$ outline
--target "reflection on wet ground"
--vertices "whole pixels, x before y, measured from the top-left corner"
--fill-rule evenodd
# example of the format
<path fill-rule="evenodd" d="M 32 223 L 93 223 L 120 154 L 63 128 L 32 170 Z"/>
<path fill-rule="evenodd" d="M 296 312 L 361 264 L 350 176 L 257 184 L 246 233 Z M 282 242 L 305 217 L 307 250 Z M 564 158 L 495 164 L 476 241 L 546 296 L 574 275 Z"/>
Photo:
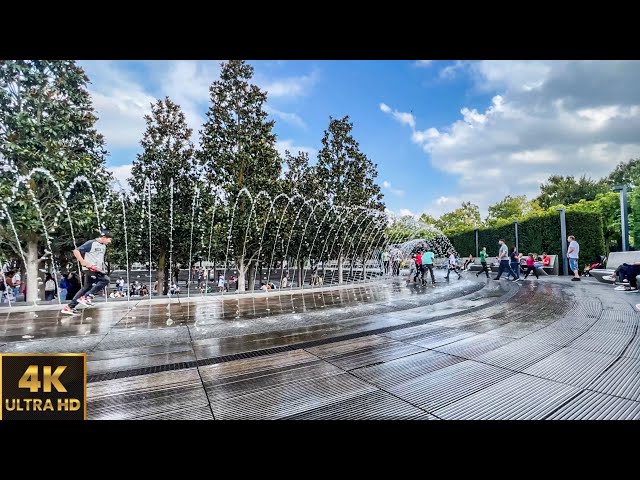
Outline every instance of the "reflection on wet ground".
<path fill-rule="evenodd" d="M 573 283 L 557 277 L 521 283 L 478 281 L 473 275 L 431 288 L 396 282 L 275 296 L 268 293 L 251 298 L 204 298 L 160 304 L 111 304 L 83 311 L 80 317 L 64 317 L 56 311 L 4 313 L 0 320 L 0 352 L 89 352 L 89 418 L 245 419 L 270 418 L 387 418 L 414 419 L 459 418 L 640 418 L 640 340 L 638 336 L 638 318 L 628 294 L 613 295 L 604 285 L 590 282 Z"/>

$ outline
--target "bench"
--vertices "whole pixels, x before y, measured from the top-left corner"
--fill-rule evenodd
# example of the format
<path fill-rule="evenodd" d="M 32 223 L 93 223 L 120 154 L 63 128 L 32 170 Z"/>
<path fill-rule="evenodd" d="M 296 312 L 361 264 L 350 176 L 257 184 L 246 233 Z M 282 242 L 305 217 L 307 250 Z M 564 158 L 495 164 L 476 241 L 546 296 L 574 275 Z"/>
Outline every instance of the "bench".
<path fill-rule="evenodd" d="M 615 283 L 611 280 L 606 280 L 602 277 L 613 275 L 617 268 L 624 263 L 630 263 L 640 262 L 640 251 L 630 251 L 628 252 L 611 252 L 608 257 L 606 263 L 606 267 L 603 269 L 598 269 L 590 270 L 589 273 L 599 281 L 605 283 Z"/>
<path fill-rule="evenodd" d="M 482 270 L 482 265 L 481 265 L 479 257 L 474 257 L 474 260 L 472 264 L 468 267 L 468 271 L 477 272 Z M 497 262 L 497 257 L 486 257 L 486 262 L 489 268 L 490 270 L 491 268 L 491 264 Z"/>

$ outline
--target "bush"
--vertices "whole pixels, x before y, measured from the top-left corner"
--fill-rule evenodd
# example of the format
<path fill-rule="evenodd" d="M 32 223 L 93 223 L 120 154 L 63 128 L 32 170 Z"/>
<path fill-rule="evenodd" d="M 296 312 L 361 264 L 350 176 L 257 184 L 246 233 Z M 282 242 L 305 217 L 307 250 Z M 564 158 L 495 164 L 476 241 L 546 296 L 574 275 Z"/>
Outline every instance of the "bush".
<path fill-rule="evenodd" d="M 534 215 L 525 218 L 518 222 L 519 249 L 524 255 L 535 252 L 539 254 L 546 252 L 550 255 L 558 255 L 560 261 L 559 268 L 561 275 L 563 270 L 562 248 L 559 216 L 559 212 Z M 585 264 L 592 263 L 598 255 L 606 254 L 604 240 L 602 219 L 600 214 L 574 211 L 566 213 L 567 235 L 574 235 L 580 246 L 580 268 L 583 269 Z M 513 223 L 489 228 L 482 228 L 478 230 L 479 249 L 486 245 L 489 256 L 495 256 L 499 252 L 498 240 L 503 238 L 511 250 L 515 242 L 515 229 Z M 464 232 L 445 232 L 461 257 L 465 257 L 471 254 L 476 255 L 475 240 L 475 230 L 471 229 Z"/>

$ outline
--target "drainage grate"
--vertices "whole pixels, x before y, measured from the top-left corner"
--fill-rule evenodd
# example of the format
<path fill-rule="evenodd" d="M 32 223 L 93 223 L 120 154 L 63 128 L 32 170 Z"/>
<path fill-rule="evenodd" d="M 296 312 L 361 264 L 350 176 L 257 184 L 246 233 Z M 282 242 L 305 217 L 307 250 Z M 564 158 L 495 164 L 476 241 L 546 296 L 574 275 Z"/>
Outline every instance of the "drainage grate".
<path fill-rule="evenodd" d="M 197 363 L 198 366 L 203 366 L 250 358 L 274 354 L 294 350 L 294 349 L 289 346 L 283 346 L 279 347 L 276 347 L 265 349 L 234 354 L 227 355 L 200 360 Z"/>

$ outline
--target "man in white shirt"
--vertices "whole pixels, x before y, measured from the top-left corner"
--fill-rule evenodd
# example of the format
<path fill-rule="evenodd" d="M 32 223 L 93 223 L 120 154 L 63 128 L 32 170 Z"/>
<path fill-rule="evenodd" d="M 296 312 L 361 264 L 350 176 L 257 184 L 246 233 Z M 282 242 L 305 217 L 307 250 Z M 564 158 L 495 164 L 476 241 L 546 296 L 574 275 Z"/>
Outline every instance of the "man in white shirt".
<path fill-rule="evenodd" d="M 574 236 L 569 234 L 568 239 L 569 243 L 570 242 L 568 247 L 567 256 L 569 263 L 569 269 L 574 273 L 574 277 L 570 280 L 575 281 L 580 281 L 578 262 L 579 256 L 579 245 Z"/>
<path fill-rule="evenodd" d="M 458 280 L 459 278 L 460 280 L 461 276 L 459 269 L 457 265 L 457 260 L 453 252 L 454 251 L 449 251 L 450 254 L 449 259 L 449 265 L 446 277 L 444 278 L 448 280 L 451 270 L 454 270 L 458 275 Z"/>

